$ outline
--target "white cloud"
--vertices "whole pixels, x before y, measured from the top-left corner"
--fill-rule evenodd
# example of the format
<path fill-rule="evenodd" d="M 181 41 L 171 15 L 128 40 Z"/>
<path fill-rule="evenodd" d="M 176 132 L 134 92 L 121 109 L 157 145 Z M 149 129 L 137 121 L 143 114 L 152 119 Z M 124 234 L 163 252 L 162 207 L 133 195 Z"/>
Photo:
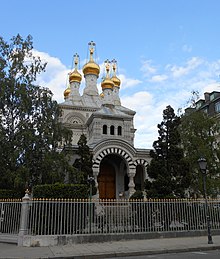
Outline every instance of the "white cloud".
<path fill-rule="evenodd" d="M 42 52 L 35 50 L 34 49 L 33 53 L 35 56 L 39 56 L 41 59 L 43 63 L 47 62 L 46 71 L 38 75 L 36 84 L 37 83 L 41 86 L 49 88 L 52 92 L 53 93 L 53 97 L 56 101 L 61 102 L 63 101 L 63 93 L 67 86 L 68 82 L 68 74 L 70 71 L 66 66 L 62 64 L 62 63 L 58 58 L 49 56 L 47 53 Z"/>
<path fill-rule="evenodd" d="M 174 78 L 184 76 L 188 74 L 194 70 L 203 63 L 203 60 L 197 57 L 193 57 L 189 60 L 188 60 L 185 66 L 179 66 L 175 65 L 171 66 L 167 66 L 169 67 L 172 74 Z"/>
<path fill-rule="evenodd" d="M 137 79 L 129 78 L 128 79 L 125 75 L 121 74 L 118 76 L 121 81 L 121 85 L 123 89 L 130 88 L 131 88 L 142 83 L 142 81 Z"/>
<path fill-rule="evenodd" d="M 135 147 L 140 148 L 151 148 L 152 146 L 153 140 L 156 140 L 157 136 L 157 124 L 161 119 L 161 106 L 156 108 L 153 97 L 149 92 L 145 91 L 141 91 L 129 96 L 123 97 L 122 95 L 121 99 L 122 105 L 136 111 L 136 114 L 134 118 L 134 126 L 137 130 L 135 134 Z"/>
<path fill-rule="evenodd" d="M 171 105 L 174 108 L 176 115 L 179 108 L 187 108 L 187 101 L 190 99 L 192 90 L 199 91 L 202 99 L 204 96 L 204 92 L 220 91 L 220 82 L 215 82 L 220 79 L 216 76 L 220 74 L 220 60 L 209 62 L 198 57 L 192 57 L 182 65 L 174 64 L 176 65 L 170 64 L 163 67 L 155 65 L 161 69 L 157 72 L 158 74 L 152 76 L 151 79 L 148 78 L 146 86 L 140 85 L 139 89 L 147 89 L 151 97 L 151 102 L 140 102 L 143 106 L 138 105 L 136 100 L 135 100 L 138 96 L 134 94 L 126 101 L 127 107 L 132 107 L 137 113 L 135 116 L 135 126 L 137 129 L 135 143 L 137 147 L 152 147 L 152 142 L 158 138 L 157 124 L 161 122 L 163 111 L 167 105 Z"/>
<path fill-rule="evenodd" d="M 215 82 L 210 84 L 206 86 L 205 86 L 202 93 L 200 93 L 202 98 L 204 98 L 204 93 L 207 92 L 212 93 L 210 92 L 216 91 L 220 91 L 220 82 Z"/>
<path fill-rule="evenodd" d="M 123 97 L 122 95 L 121 100 L 123 106 L 128 107 L 131 109 L 137 110 L 138 109 L 142 109 L 142 113 L 143 111 L 145 112 L 148 105 L 152 104 L 152 95 L 150 93 L 143 91 L 139 91 L 141 92 L 136 92 L 136 93 L 130 96 Z"/>
<path fill-rule="evenodd" d="M 156 73 L 157 69 L 152 65 L 152 60 L 144 60 L 146 61 L 142 61 L 141 71 L 143 72 L 144 77 L 147 77 L 151 75 Z"/>
<path fill-rule="evenodd" d="M 155 82 L 160 82 L 164 81 L 168 79 L 168 75 L 162 74 L 164 75 L 156 75 L 152 77 L 150 81 Z"/>

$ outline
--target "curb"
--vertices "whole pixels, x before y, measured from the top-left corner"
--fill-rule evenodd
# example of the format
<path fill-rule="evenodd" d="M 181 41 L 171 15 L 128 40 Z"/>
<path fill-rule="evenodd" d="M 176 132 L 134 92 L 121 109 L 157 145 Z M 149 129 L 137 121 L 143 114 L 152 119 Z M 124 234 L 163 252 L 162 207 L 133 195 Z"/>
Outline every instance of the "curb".
<path fill-rule="evenodd" d="M 197 247 L 189 248 L 172 249 L 154 250 L 139 251 L 127 252 L 123 252 L 105 253 L 93 255 L 87 255 L 68 256 L 54 257 L 46 257 L 40 259 L 51 259 L 53 258 L 60 259 L 102 259 L 116 257 L 114 258 L 121 257 L 137 256 L 152 255 L 160 254 L 175 253 L 182 253 L 186 252 L 203 251 L 217 250 L 220 249 L 220 246 L 214 246 L 216 245 L 208 247 L 203 247 L 195 248 Z M 9 258 L 12 259 L 16 259 L 14 258 Z"/>

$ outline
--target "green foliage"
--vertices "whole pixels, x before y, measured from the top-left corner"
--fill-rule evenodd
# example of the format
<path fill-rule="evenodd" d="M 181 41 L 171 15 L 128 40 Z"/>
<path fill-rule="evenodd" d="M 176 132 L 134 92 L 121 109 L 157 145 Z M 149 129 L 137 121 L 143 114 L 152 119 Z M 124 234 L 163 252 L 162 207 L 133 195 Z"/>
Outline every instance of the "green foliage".
<path fill-rule="evenodd" d="M 184 192 L 188 187 L 190 183 L 191 178 L 187 162 L 184 158 L 184 154 L 183 150 L 180 146 L 181 142 L 179 133 L 178 128 L 180 124 L 180 118 L 176 116 L 172 107 L 168 105 L 163 112 L 163 121 L 158 126 L 158 131 L 159 135 L 158 140 L 153 143 L 154 150 L 149 153 L 152 159 L 148 168 L 148 174 L 152 181 L 146 180 L 145 183 L 145 188 L 147 193 L 147 197 L 152 198 L 184 197 Z"/>
<path fill-rule="evenodd" d="M 0 199 L 19 199 L 23 198 L 24 194 L 24 192 L 13 190 L 4 189 L 0 189 Z"/>
<path fill-rule="evenodd" d="M 63 184 L 55 183 L 57 184 L 52 184 L 38 185 L 34 186 L 33 191 L 33 197 L 36 198 L 59 198 L 80 199 L 84 199 L 89 197 L 89 186 L 84 184 Z"/>
<path fill-rule="evenodd" d="M 36 78 L 39 73 L 45 71 L 46 65 L 42 63 L 39 57 L 36 57 L 32 55 L 33 43 L 30 35 L 25 40 L 19 35 L 11 39 L 11 43 L 6 42 L 0 36 L 0 148 L 0 166 L 1 170 L 0 174 L 0 188 L 15 189 L 25 189 L 30 185 L 34 185 L 44 183 L 49 183 L 57 181 L 63 181 L 65 170 L 71 170 L 65 157 L 58 153 L 57 150 L 61 141 L 66 144 L 70 143 L 71 137 L 71 131 L 65 129 L 59 121 L 61 112 L 56 101 L 52 101 L 52 92 L 48 89 L 35 85 Z"/>
<path fill-rule="evenodd" d="M 77 154 L 79 155 L 79 159 L 76 159 L 76 160 L 73 166 L 74 168 L 75 173 L 73 177 L 74 178 L 73 180 L 78 183 L 87 183 L 87 181 L 88 177 L 93 175 L 92 167 L 93 163 L 92 161 L 93 157 L 92 153 L 91 153 L 89 148 L 87 144 L 87 139 L 85 135 L 83 134 L 82 134 L 78 142 L 78 147 Z"/>
<path fill-rule="evenodd" d="M 138 190 L 133 194 L 132 194 L 130 198 L 128 199 L 132 200 L 143 199 L 144 198 L 143 193 L 142 191 Z"/>
<path fill-rule="evenodd" d="M 181 122 L 180 129 L 182 144 L 187 161 L 189 165 L 190 170 L 192 177 L 190 187 L 191 196 L 197 196 L 203 194 L 202 176 L 199 170 L 197 161 L 201 157 L 205 157 L 207 161 L 208 165 L 207 186 L 208 195 L 216 196 L 219 191 L 220 182 L 219 177 L 220 168 L 219 161 L 220 157 L 219 144 L 217 137 L 219 133 L 219 121 L 217 118 L 208 116 L 205 112 L 201 111 L 192 110 L 191 113 L 188 112 L 181 117 Z"/>

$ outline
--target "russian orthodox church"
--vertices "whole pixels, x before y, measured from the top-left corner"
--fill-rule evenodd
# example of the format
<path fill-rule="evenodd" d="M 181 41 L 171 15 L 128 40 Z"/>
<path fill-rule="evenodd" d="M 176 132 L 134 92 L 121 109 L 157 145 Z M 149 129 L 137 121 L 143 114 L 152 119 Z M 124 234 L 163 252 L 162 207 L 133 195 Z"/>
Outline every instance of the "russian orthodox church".
<path fill-rule="evenodd" d="M 87 63 L 83 66 L 82 70 L 85 80 L 85 86 L 81 95 L 80 88 L 82 76 L 78 70 L 79 56 L 74 54 L 74 60 L 75 68 L 69 74 L 69 84 L 67 88 L 64 92 L 64 102 L 59 104 L 62 110 L 61 122 L 73 132 L 72 147 L 69 148 L 68 152 L 71 157 L 71 163 L 73 163 L 77 157 L 76 153 L 78 140 L 83 133 L 87 138 L 87 143 L 93 155 L 93 174 L 98 192 L 97 197 L 103 199 L 108 199 L 129 198 L 135 191 L 144 189 L 144 181 L 147 177 L 147 173 L 146 168 L 150 160 L 149 150 L 135 148 L 134 144 L 135 130 L 133 120 L 136 112 L 121 105 L 119 94 L 121 82 L 117 75 L 117 64 L 116 60 L 105 62 L 105 75 L 101 82 L 102 93 L 99 93 L 97 85 L 100 72 L 100 68 L 94 59 L 95 43 L 90 41 L 89 46 L 90 57 Z"/>

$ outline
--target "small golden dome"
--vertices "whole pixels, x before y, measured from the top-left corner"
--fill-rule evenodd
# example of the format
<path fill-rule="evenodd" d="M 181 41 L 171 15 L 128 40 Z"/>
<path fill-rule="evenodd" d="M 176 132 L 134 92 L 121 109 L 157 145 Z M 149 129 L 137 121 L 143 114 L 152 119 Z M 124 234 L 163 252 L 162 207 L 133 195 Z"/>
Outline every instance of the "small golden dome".
<path fill-rule="evenodd" d="M 109 74 L 110 68 L 110 64 L 109 60 L 106 60 L 105 63 L 106 72 L 106 76 L 104 80 L 102 81 L 101 86 L 103 90 L 106 89 L 113 89 L 114 85 L 114 82 L 110 79 Z"/>
<path fill-rule="evenodd" d="M 101 98 L 104 98 L 104 94 L 103 91 L 100 95 Z"/>
<path fill-rule="evenodd" d="M 119 88 L 121 83 L 120 79 L 116 76 L 117 65 L 117 61 L 114 59 L 112 60 L 113 66 L 112 64 L 113 72 L 113 77 L 112 75 L 111 79 L 114 83 L 115 86 Z"/>
<path fill-rule="evenodd" d="M 72 82 L 78 82 L 80 83 L 82 79 L 82 75 L 78 72 L 77 68 L 79 61 L 79 55 L 76 53 L 74 56 L 74 61 L 75 67 L 74 71 L 69 73 L 69 80 L 70 84 Z"/>
<path fill-rule="evenodd" d="M 101 86 L 103 90 L 106 89 L 113 89 L 114 85 L 114 84 L 112 80 L 108 78 L 107 78 L 103 80 L 101 84 Z"/>
<path fill-rule="evenodd" d="M 64 98 L 67 98 L 69 95 L 71 91 L 69 87 L 64 91 Z"/>
<path fill-rule="evenodd" d="M 82 75 L 75 69 L 74 71 L 69 74 L 69 83 L 75 82 L 79 82 L 80 83 L 82 79 Z"/>
<path fill-rule="evenodd" d="M 89 43 L 90 49 L 89 48 L 90 54 L 90 58 L 89 62 L 84 65 L 83 70 L 84 75 L 90 74 L 94 74 L 98 77 L 100 72 L 100 68 L 98 64 L 94 62 L 93 57 L 95 43 L 92 41 Z"/>
<path fill-rule="evenodd" d="M 111 79 L 116 87 L 120 87 L 121 81 L 118 77 L 114 76 L 112 77 L 111 78 Z"/>

